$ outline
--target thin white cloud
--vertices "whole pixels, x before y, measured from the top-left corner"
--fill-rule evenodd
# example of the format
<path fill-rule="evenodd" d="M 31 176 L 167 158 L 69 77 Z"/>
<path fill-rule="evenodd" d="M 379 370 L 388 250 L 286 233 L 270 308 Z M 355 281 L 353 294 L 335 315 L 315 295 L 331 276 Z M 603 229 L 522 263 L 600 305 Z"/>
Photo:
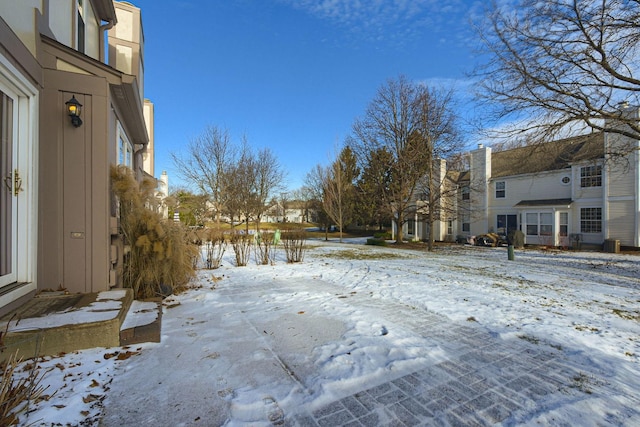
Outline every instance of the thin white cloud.
<path fill-rule="evenodd" d="M 355 37 L 367 39 L 371 41 L 401 44 L 412 40 L 424 32 L 439 33 L 444 40 L 450 39 L 455 40 L 451 35 L 468 29 L 468 14 L 473 10 L 477 10 L 479 2 L 474 2 L 470 5 L 468 1 L 462 0 L 450 0 L 445 4 L 440 0 L 279 0 L 283 3 L 308 14 L 328 21 L 347 29 Z"/>

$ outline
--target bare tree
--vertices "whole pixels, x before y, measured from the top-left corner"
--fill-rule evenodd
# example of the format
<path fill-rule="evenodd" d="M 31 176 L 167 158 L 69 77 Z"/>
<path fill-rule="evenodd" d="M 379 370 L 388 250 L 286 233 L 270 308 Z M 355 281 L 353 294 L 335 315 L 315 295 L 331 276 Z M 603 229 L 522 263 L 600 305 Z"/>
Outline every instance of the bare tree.
<path fill-rule="evenodd" d="M 382 197 L 388 203 L 398 225 L 396 242 L 401 243 L 404 237 L 402 227 L 408 218 L 408 214 L 415 209 L 415 195 L 422 178 L 429 172 L 434 158 L 445 153 L 446 146 L 455 140 L 455 117 L 450 108 L 451 92 L 440 92 L 420 84 L 410 82 L 404 75 L 394 80 L 390 80 L 378 90 L 377 94 L 367 109 L 363 118 L 356 121 L 353 127 L 353 137 L 349 142 L 357 156 L 363 169 L 374 161 L 373 157 L 385 150 L 389 155 L 387 169 L 389 174 L 388 185 L 380 188 Z"/>
<path fill-rule="evenodd" d="M 640 43 L 640 1 L 600 0 L 519 0 L 514 4 L 499 6 L 496 1 L 487 15 L 488 23 L 477 27 L 490 59 L 474 72 L 481 79 L 478 96 L 492 105 L 497 102 L 496 118 L 512 118 L 519 124 L 508 129 L 505 136 L 512 138 L 523 135 L 535 141 L 543 142 L 555 139 L 568 129 L 586 128 L 590 130 L 611 132 L 637 140 L 640 136 L 640 125 L 636 115 L 623 111 L 627 101 L 635 106 L 640 105 L 640 84 L 638 64 Z M 610 155 L 625 155 L 635 148 L 632 141 Z"/>
<path fill-rule="evenodd" d="M 354 183 L 358 175 L 358 169 L 356 165 L 356 159 L 354 154 L 350 147 L 345 146 L 338 157 L 324 172 L 322 177 L 323 181 L 323 206 L 325 211 L 338 227 L 339 231 L 339 240 L 342 242 L 344 228 L 350 224 L 353 218 L 354 213 L 355 195 L 355 187 Z"/>
<path fill-rule="evenodd" d="M 325 230 L 325 240 L 328 240 L 328 230 L 331 224 L 331 219 L 325 210 L 323 205 L 326 171 L 322 165 L 318 164 L 312 170 L 308 172 L 305 178 L 305 187 L 309 193 L 309 197 L 312 202 L 312 207 L 316 210 L 319 224 L 323 226 Z"/>
<path fill-rule="evenodd" d="M 237 156 L 227 170 L 223 177 L 223 197 L 225 210 L 231 216 L 236 215 L 244 217 L 246 231 L 248 232 L 250 221 L 256 220 L 256 229 L 259 229 L 260 219 L 269 206 L 268 202 L 274 194 L 278 193 L 282 188 L 284 177 L 284 173 L 273 153 L 268 149 L 262 149 L 255 155 L 245 138 L 243 143 Z"/>
<path fill-rule="evenodd" d="M 259 229 L 260 222 L 262 215 L 266 212 L 269 207 L 269 200 L 283 189 L 285 173 L 273 152 L 268 148 L 264 148 L 258 152 L 255 162 L 255 181 L 256 203 L 255 220 L 256 218 L 256 229 Z"/>
<path fill-rule="evenodd" d="M 172 159 L 180 175 L 189 183 L 193 185 L 204 194 L 208 195 L 213 206 L 215 219 L 219 224 L 222 207 L 222 181 L 225 168 L 230 162 L 233 150 L 228 131 L 209 125 L 201 135 L 189 141 L 185 154 L 171 153 Z"/>
<path fill-rule="evenodd" d="M 451 204 L 450 200 L 455 200 L 457 188 L 451 183 L 446 171 L 446 159 L 462 152 L 464 146 L 459 134 L 458 118 L 455 112 L 455 104 L 453 100 L 453 92 L 435 89 L 419 85 L 415 101 L 416 119 L 417 124 L 415 134 L 426 159 L 426 172 L 418 187 L 426 197 L 427 207 L 428 239 L 428 251 L 433 250 L 435 238 L 434 231 L 435 222 L 455 215 L 455 204 Z"/>

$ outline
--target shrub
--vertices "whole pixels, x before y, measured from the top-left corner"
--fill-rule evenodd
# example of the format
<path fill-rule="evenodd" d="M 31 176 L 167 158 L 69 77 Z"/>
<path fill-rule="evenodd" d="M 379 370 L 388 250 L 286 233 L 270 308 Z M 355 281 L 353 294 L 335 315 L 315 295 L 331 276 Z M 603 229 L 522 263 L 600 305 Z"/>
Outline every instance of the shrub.
<path fill-rule="evenodd" d="M 266 265 L 275 263 L 275 233 L 271 232 L 261 232 L 256 235 L 254 251 L 255 259 L 257 265 Z"/>
<path fill-rule="evenodd" d="M 253 240 L 253 236 L 239 231 L 235 231 L 231 233 L 230 242 L 235 254 L 235 260 L 238 267 L 247 265 L 249 260 L 251 251 L 250 251 Z"/>
<path fill-rule="evenodd" d="M 194 275 L 194 261 L 198 256 L 198 246 L 189 243 L 184 229 L 180 223 L 164 219 L 157 211 L 153 210 L 157 203 L 155 196 L 155 180 L 145 179 L 142 183 L 138 184 L 129 168 L 119 166 L 111 168 L 111 179 L 113 191 L 119 203 L 120 230 L 124 239 L 125 249 L 123 278 L 125 287 L 133 288 L 135 299 L 142 299 L 159 296 L 164 296 L 171 291 L 180 292 Z"/>
<path fill-rule="evenodd" d="M 205 246 L 205 252 L 203 256 L 205 263 L 206 269 L 216 269 L 220 267 L 225 250 L 226 252 L 227 242 L 223 232 L 219 230 L 208 229 L 204 232 Z"/>
<path fill-rule="evenodd" d="M 386 240 L 379 238 L 374 238 L 368 238 L 366 242 L 367 245 L 383 246 L 387 246 L 387 244 Z"/>
<path fill-rule="evenodd" d="M 304 250 L 307 234 L 305 230 L 301 229 L 291 229 L 281 233 L 280 239 L 283 245 L 286 257 L 288 263 L 302 262 L 304 255 Z"/>
<path fill-rule="evenodd" d="M 375 233 L 374 234 L 374 238 L 378 239 L 387 240 L 391 240 L 392 238 L 391 233 L 389 232 L 377 232 Z"/>

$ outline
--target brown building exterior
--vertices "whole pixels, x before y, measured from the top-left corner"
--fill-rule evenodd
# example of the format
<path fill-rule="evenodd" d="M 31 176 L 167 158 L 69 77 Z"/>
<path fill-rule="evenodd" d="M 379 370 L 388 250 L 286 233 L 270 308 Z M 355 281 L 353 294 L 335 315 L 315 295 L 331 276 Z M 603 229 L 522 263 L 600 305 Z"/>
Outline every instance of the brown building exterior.
<path fill-rule="evenodd" d="M 142 24 L 140 10 L 128 3 L 109 0 L 32 0 L 24 1 L 0 0 L 0 81 L 2 146 L 0 208 L 0 313 L 8 311 L 40 291 L 63 288 L 72 294 L 104 291 L 121 285 L 122 259 L 122 242 L 118 227 L 117 206 L 110 189 L 110 165 L 123 164 L 132 168 L 140 179 L 144 175 L 143 158 L 151 133 L 145 123 L 153 123 L 151 103 L 144 114 L 143 78 L 144 68 Z M 73 124 L 65 103 L 74 98 L 82 105 L 79 127 Z M 103 48 L 108 34 L 108 54 Z"/>

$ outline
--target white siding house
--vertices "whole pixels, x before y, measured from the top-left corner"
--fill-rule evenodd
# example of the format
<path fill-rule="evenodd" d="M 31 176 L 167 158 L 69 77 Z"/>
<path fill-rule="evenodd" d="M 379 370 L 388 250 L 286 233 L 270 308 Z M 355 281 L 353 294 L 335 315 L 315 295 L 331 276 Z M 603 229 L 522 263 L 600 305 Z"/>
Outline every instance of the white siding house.
<path fill-rule="evenodd" d="M 579 245 L 601 245 L 608 239 L 618 240 L 621 246 L 640 247 L 640 142 L 611 133 L 593 133 L 538 145 L 497 152 L 482 144 L 470 152 L 470 170 L 464 173 L 449 172 L 450 181 L 455 181 L 459 192 L 455 198 L 457 209 L 456 214 L 440 215 L 435 228 L 437 240 L 449 240 L 452 229 L 458 239 L 491 232 L 506 233 L 515 230 L 522 230 L 527 244 L 568 247 Z M 421 231 L 426 227 L 424 216 L 417 215 L 425 205 L 417 201 L 414 207 L 416 215 L 404 226 L 410 237 L 426 238 Z M 638 115 L 638 108 L 625 110 L 625 114 Z"/>

